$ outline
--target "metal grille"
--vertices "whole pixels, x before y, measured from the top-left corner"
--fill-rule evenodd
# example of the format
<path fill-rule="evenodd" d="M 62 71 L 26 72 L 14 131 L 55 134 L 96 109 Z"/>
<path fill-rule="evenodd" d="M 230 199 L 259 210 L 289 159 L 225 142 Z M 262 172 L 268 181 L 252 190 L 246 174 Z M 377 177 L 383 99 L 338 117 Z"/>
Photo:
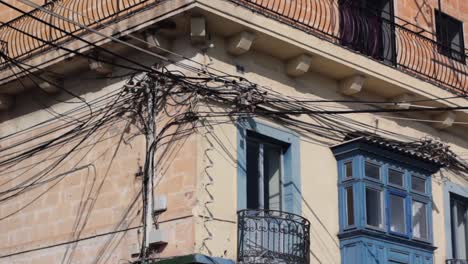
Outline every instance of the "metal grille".
<path fill-rule="evenodd" d="M 0 56 L 0 64 L 6 62 L 5 57 L 5 55 L 8 55 L 7 44 L 7 43 L 0 40 L 0 54 L 3 56 Z"/>
<path fill-rule="evenodd" d="M 238 259 L 240 263 L 273 263 L 304 264 L 309 263 L 309 247 L 310 243 L 309 238 L 310 222 L 301 216 L 280 211 L 266 210 L 242 210 L 238 212 Z"/>
<path fill-rule="evenodd" d="M 369 1 L 370 5 L 355 4 L 361 1 L 345 0 L 229 0 L 235 3 L 280 21 L 334 43 L 345 47 L 424 80 L 448 89 L 453 92 L 466 94 L 468 90 L 468 68 L 465 62 L 467 50 L 458 51 L 452 47 L 444 47 L 438 42 L 435 34 L 405 20 L 394 16 L 385 11 L 373 9 L 374 0 Z M 450 54 L 454 54 L 457 56 L 448 56 L 440 50 L 451 50 Z"/>
<path fill-rule="evenodd" d="M 57 43 L 71 39 L 70 35 L 58 30 L 61 29 L 71 34 L 80 34 L 82 30 L 77 26 L 55 17 L 39 9 L 35 9 L 28 13 L 10 21 L 0 26 L 0 40 L 7 43 L 9 56 L 14 59 L 24 59 L 25 57 L 33 55 L 50 47 L 43 41 L 39 39 Z M 152 2 L 156 2 L 158 0 L 53 0 L 42 6 L 48 10 L 70 19 L 88 26 L 96 26 L 101 23 L 103 24 L 110 23 L 120 20 L 131 14 L 140 10 Z M 56 28 L 49 26 L 54 25 Z"/>

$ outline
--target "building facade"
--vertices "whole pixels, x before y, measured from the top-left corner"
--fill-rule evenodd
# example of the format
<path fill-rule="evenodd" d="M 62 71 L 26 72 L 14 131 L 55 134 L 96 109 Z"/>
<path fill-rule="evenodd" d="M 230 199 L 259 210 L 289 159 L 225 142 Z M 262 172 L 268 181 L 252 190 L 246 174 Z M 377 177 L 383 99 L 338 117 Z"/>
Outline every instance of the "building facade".
<path fill-rule="evenodd" d="M 440 0 L 294 0 L 121 0 L 117 1 L 65 0 L 41 1 L 1 1 L 0 146 L 0 263 L 403 263 L 468 264 L 468 173 L 467 112 L 468 70 L 464 37 L 467 33 L 468 2 Z"/>

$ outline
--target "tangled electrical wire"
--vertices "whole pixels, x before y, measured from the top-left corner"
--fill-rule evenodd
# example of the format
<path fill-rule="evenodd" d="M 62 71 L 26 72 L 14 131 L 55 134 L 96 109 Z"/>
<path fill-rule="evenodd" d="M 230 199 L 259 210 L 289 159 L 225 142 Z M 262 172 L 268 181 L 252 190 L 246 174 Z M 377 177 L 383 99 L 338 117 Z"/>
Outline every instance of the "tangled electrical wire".
<path fill-rule="evenodd" d="M 12 30 L 45 45 L 91 60 L 96 60 L 135 72 L 146 72 L 142 78 L 132 78 L 124 87 L 101 102 L 88 102 L 62 87 L 57 87 L 79 100 L 81 110 L 88 108 L 88 112 L 75 116 L 64 114 L 57 115 L 62 119 L 70 119 L 76 122 L 51 129 L 33 138 L 23 139 L 10 146 L 0 148 L 0 161 L 1 174 L 7 173 L 15 164 L 46 152 L 66 144 L 73 144 L 69 151 L 62 155 L 49 166 L 36 172 L 33 176 L 9 186 L 9 189 L 0 191 L 0 202 L 25 194 L 29 190 L 63 177 L 59 174 L 55 177 L 50 176 L 54 169 L 71 157 L 71 153 L 81 147 L 96 132 L 118 119 L 124 119 L 138 128 L 141 134 L 155 133 L 155 139 L 150 147 L 162 147 L 193 133 L 197 128 L 206 126 L 205 120 L 210 119 L 210 125 L 235 122 L 239 119 L 257 117 L 267 119 L 298 132 L 303 136 L 328 145 L 332 142 L 339 142 L 350 136 L 367 136 L 400 149 L 417 153 L 423 157 L 434 159 L 447 168 L 462 175 L 468 174 L 468 164 L 457 156 L 447 145 L 430 138 L 416 139 L 393 132 L 375 128 L 374 126 L 346 117 L 346 114 L 363 113 L 404 112 L 403 110 L 380 109 L 373 106 L 386 102 L 379 102 L 374 105 L 369 102 L 329 101 L 331 103 L 357 103 L 361 105 L 373 107 L 365 109 L 328 110 L 319 104 L 321 100 L 306 100 L 282 94 L 277 91 L 260 86 L 241 77 L 226 75 L 217 75 L 207 72 L 194 76 L 189 76 L 179 71 L 170 70 L 166 68 L 150 68 L 141 63 L 99 46 L 85 39 L 80 35 L 71 33 L 44 20 L 41 16 L 34 16 L 24 13 L 29 18 L 69 37 L 80 41 L 103 53 L 122 60 L 131 64 L 117 63 L 73 50 L 48 39 L 44 39 L 26 27 L 18 28 L 8 25 Z M 21 72 L 12 74 L 18 79 L 25 73 L 29 76 L 34 76 L 33 82 L 46 81 L 37 73 L 40 69 L 9 58 L 4 50 L 0 48 L 0 63 L 13 66 Z M 154 103 L 150 110 L 147 103 L 150 92 L 155 94 Z M 63 21 L 69 20 L 44 9 L 43 12 Z M 142 191 L 143 207 L 147 211 L 146 199 L 148 194 Z M 157 125 L 157 130 L 153 132 L 148 123 L 152 119 Z M 198 72 L 199 68 L 191 69 L 184 65 L 171 62 L 179 67 Z M 13 5 L 0 1 L 7 6 L 21 13 L 23 12 Z M 13 213 L 0 217 L 0 221 L 20 211 L 23 207 Z M 146 258 L 146 252 L 142 251 L 139 257 Z M 130 45 L 119 40 L 112 38 L 122 44 Z M 440 111 L 444 108 L 434 108 L 433 111 Z M 147 155 L 146 161 L 153 158 Z M 418 109 L 422 111 L 431 111 L 427 109 Z M 408 112 L 417 110 L 409 108 Z M 8 139 L 9 135 L 0 138 Z M 152 184 L 146 181 L 143 185 Z M 154 109 L 157 116 L 152 115 Z M 389 138 L 404 139 L 396 140 Z"/>
<path fill-rule="evenodd" d="M 378 136 L 374 133 L 369 133 L 370 128 L 361 123 L 353 122 L 336 110 L 331 111 L 325 110 L 312 101 L 303 101 L 257 85 L 244 78 L 235 76 L 188 76 L 179 71 L 170 71 L 166 67 L 147 74 L 145 80 L 130 88 L 140 87 L 138 91 L 144 91 L 142 83 L 151 80 L 159 83 L 157 101 L 161 109 L 171 120 L 164 125 L 158 133 L 157 143 L 167 137 L 166 133 L 169 127 L 190 124 L 190 129 L 186 130 L 185 134 L 190 133 L 193 129 L 202 125 L 201 120 L 214 119 L 225 117 L 232 121 L 244 118 L 259 117 L 271 120 L 294 130 L 302 135 L 318 140 L 322 139 L 326 142 L 340 142 L 351 135 L 358 136 L 367 136 L 371 135 L 374 139 L 383 141 L 404 151 L 411 151 L 421 157 L 434 160 L 448 169 L 458 173 L 468 174 L 468 164 L 454 153 L 448 145 L 436 139 L 428 137 L 417 139 L 408 138 L 404 141 L 391 139 L 392 134 L 385 130 L 383 134 L 389 134 L 390 137 Z M 367 110 L 344 110 L 343 113 L 374 113 L 374 109 Z M 214 108 L 206 107 L 206 105 L 216 106 Z M 310 117 L 309 121 L 304 117 Z"/>
<path fill-rule="evenodd" d="M 68 128 L 70 124 L 38 137 L 39 143 L 31 145 L 30 139 L 25 139 L 13 146 L 0 149 L 0 153 L 7 152 L 0 160 L 0 167 L 7 169 L 22 161 L 68 142 L 75 142 L 70 151 L 53 162 L 51 166 L 39 171 L 29 178 L 19 182 L 7 190 L 0 192 L 0 202 L 8 200 L 23 194 L 29 190 L 45 183 L 51 182 L 49 173 L 68 157 L 94 133 L 117 119 L 125 119 L 138 128 L 141 134 L 147 134 L 151 131 L 148 126 L 148 120 L 153 120 L 157 125 L 153 147 L 161 147 L 193 133 L 199 128 L 206 126 L 205 120 L 211 120 L 210 125 L 233 123 L 245 118 L 259 117 L 289 128 L 303 136 L 329 145 L 340 142 L 349 137 L 368 136 L 384 141 L 393 146 L 436 160 L 447 169 L 462 175 L 468 175 L 468 164 L 457 156 L 447 145 L 430 138 L 414 139 L 389 131 L 379 130 L 379 135 L 370 132 L 376 128 L 343 115 L 350 113 L 373 113 L 375 108 L 359 110 L 327 110 L 312 100 L 302 100 L 253 83 L 242 77 L 227 75 L 220 76 L 208 73 L 191 76 L 179 71 L 153 67 L 151 71 L 138 77 L 133 77 L 119 90 L 108 97 L 106 101 L 95 105 L 92 101 L 82 110 L 90 106 L 94 109 L 75 118 L 83 122 L 74 122 L 74 126 L 62 133 L 53 134 Z M 154 93 L 154 111 L 148 108 L 147 100 L 150 93 Z M 148 197 L 148 193 L 142 192 L 143 207 L 146 211 L 148 205 L 144 202 Z M 26 150 L 8 151 L 19 145 L 27 146 Z M 141 258 L 147 257 L 147 252 L 142 249 Z M 19 212 L 22 208 L 4 217 L 1 220 Z M 389 138 L 404 138 L 404 141 Z M 54 138 L 48 138 L 52 132 Z M 153 184 L 146 181 L 144 185 Z M 146 219 L 144 223 L 150 222 Z"/>
<path fill-rule="evenodd" d="M 312 138 L 323 138 L 327 140 L 340 141 L 355 137 L 367 136 L 374 140 L 381 141 L 394 148 L 416 154 L 419 158 L 430 159 L 448 169 L 458 173 L 468 174 L 468 164 L 451 151 L 448 145 L 429 137 L 418 140 L 402 141 L 386 138 L 370 133 L 365 130 L 357 130 L 349 125 L 349 121 L 333 111 L 328 111 L 321 109 L 310 102 L 302 102 L 294 98 L 282 95 L 281 93 L 258 86 L 241 77 L 231 76 L 188 76 L 178 71 L 171 71 L 165 68 L 148 73 L 140 82 L 130 81 L 125 87 L 125 91 L 136 96 L 134 103 L 136 107 L 128 107 L 128 112 L 139 118 L 143 133 L 147 133 L 147 124 L 149 109 L 145 109 L 145 102 L 152 91 L 156 96 L 155 101 L 156 115 L 161 114 L 168 118 L 159 129 L 154 144 L 161 144 L 166 137 L 185 136 L 193 132 L 197 128 L 205 125 L 204 120 L 225 118 L 229 123 L 244 118 L 261 117 L 286 126 L 302 134 Z M 142 247 L 139 262 L 149 257 L 146 248 Z M 184 126 L 189 128 L 169 133 L 170 128 Z M 305 116 L 311 117 L 311 122 L 304 121 Z M 147 226 L 147 219 L 143 219 L 144 226 Z M 144 210 L 148 209 L 144 201 Z M 144 194 L 143 201 L 147 200 Z M 147 239 L 144 235 L 143 242 Z"/>

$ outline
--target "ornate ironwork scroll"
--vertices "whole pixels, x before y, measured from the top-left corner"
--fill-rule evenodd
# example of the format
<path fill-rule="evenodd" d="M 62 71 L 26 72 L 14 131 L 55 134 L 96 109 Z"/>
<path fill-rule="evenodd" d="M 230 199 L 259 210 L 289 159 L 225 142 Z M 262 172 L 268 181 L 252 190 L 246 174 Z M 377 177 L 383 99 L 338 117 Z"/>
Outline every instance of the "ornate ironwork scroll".
<path fill-rule="evenodd" d="M 356 4 L 361 1 L 345 0 L 229 0 L 235 3 L 272 18 L 283 22 L 336 44 L 343 46 L 419 78 L 437 85 L 456 93 L 468 94 L 468 67 L 466 63 L 467 50 L 462 47 L 457 48 L 444 46 L 437 41 L 436 34 L 406 20 L 392 15 L 393 7 L 376 7 L 374 2 L 383 2 L 374 0 L 368 1 L 368 5 Z"/>
<path fill-rule="evenodd" d="M 242 263 L 286 263 L 290 264 L 294 263 L 301 264 L 309 263 L 309 248 L 310 242 L 309 238 L 310 226 L 310 222 L 306 219 L 298 215 L 280 211 L 266 210 L 242 210 L 238 212 L 238 260 Z"/>

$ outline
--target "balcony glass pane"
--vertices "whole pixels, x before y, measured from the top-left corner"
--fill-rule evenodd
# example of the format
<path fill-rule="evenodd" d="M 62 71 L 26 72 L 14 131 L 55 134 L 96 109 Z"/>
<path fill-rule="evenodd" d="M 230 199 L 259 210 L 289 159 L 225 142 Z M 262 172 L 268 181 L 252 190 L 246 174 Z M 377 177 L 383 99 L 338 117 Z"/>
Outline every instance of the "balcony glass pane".
<path fill-rule="evenodd" d="M 391 169 L 389 169 L 388 174 L 388 181 L 390 184 L 403 187 L 404 185 L 404 180 L 403 173 L 399 171 Z"/>
<path fill-rule="evenodd" d="M 365 165 L 365 176 L 371 178 L 375 179 L 380 180 L 380 166 L 377 165 L 370 162 L 366 162 Z"/>
<path fill-rule="evenodd" d="M 390 227 L 390 231 L 399 233 L 406 234 L 406 222 L 405 217 L 406 213 L 405 204 L 405 198 L 393 194 L 389 194 L 389 201 Z"/>
<path fill-rule="evenodd" d="M 347 218 L 346 216 L 347 226 L 355 225 L 354 224 L 354 201 L 353 188 L 351 187 L 347 187 L 349 188 L 346 188 L 346 208 Z"/>
<path fill-rule="evenodd" d="M 426 204 L 417 201 L 413 201 L 412 204 L 412 227 L 413 237 L 426 240 L 428 239 L 427 218 L 427 213 Z"/>
<path fill-rule="evenodd" d="M 383 219 L 382 200 L 382 196 L 381 191 L 369 188 L 366 188 L 366 213 L 367 225 L 374 226 L 374 227 L 383 228 Z"/>
<path fill-rule="evenodd" d="M 353 169 L 352 162 L 350 161 L 346 162 L 345 161 L 344 167 L 345 165 L 345 178 L 352 178 L 353 176 Z"/>
<path fill-rule="evenodd" d="M 413 176 L 411 179 L 411 186 L 412 190 L 423 193 L 427 192 L 426 191 L 426 180 L 423 178 L 421 178 Z"/>

